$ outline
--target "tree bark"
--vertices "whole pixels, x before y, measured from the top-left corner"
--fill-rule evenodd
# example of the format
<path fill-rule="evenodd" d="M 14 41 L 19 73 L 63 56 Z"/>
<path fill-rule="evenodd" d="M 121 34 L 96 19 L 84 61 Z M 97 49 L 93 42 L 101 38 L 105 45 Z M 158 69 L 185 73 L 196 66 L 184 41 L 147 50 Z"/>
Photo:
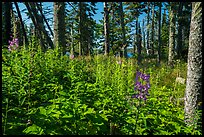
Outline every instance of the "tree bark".
<path fill-rule="evenodd" d="M 145 40 L 145 33 L 144 24 L 144 20 L 143 18 L 142 28 L 143 40 L 143 48 L 146 49 Z"/>
<path fill-rule="evenodd" d="M 35 30 L 38 30 L 37 35 L 40 39 L 40 44 L 43 51 L 46 51 L 45 43 L 44 42 L 41 31 L 39 30 L 41 30 L 38 24 L 37 23 L 36 17 L 35 19 L 33 12 L 32 14 L 32 11 L 30 5 L 28 2 L 24 2 L 24 4 L 25 4 L 31 19 L 35 27 Z"/>
<path fill-rule="evenodd" d="M 9 39 L 11 41 L 12 40 L 10 36 L 12 35 L 11 30 L 11 18 L 12 4 L 11 2 L 7 2 L 3 3 L 5 4 L 5 23 L 6 21 L 5 26 L 5 35 L 4 33 L 5 40 L 5 44 L 8 45 L 9 45 Z"/>
<path fill-rule="evenodd" d="M 39 32 L 38 36 L 40 37 L 41 44 L 43 48 L 44 52 L 47 48 L 45 45 L 45 41 L 44 43 L 43 36 L 42 36 L 43 34 L 45 38 L 48 43 L 49 46 L 53 49 L 54 49 L 53 43 L 50 37 L 48 36 L 47 31 L 46 31 L 44 26 L 42 17 L 38 15 L 38 13 L 36 9 L 36 3 L 34 2 L 24 2 L 28 10 L 30 16 L 35 26 L 35 27 Z"/>
<path fill-rule="evenodd" d="M 149 56 L 149 20 L 150 16 L 149 18 L 150 14 L 149 11 L 150 13 L 150 5 L 149 7 L 150 2 L 149 1 L 147 7 L 148 5 L 147 9 L 148 7 L 147 16 L 147 53 Z"/>
<path fill-rule="evenodd" d="M 152 25 L 151 23 L 152 27 L 150 28 L 152 28 L 151 35 L 151 39 L 150 48 L 152 51 L 153 56 L 154 54 L 154 34 L 155 36 L 154 31 L 154 10 L 155 6 L 153 2 L 152 4 Z"/>
<path fill-rule="evenodd" d="M 174 14 L 173 9 L 174 4 L 171 2 L 169 14 L 170 14 L 170 22 L 169 37 L 169 49 L 168 64 L 169 66 L 173 67 L 174 52 L 175 40 L 175 18 Z"/>
<path fill-rule="evenodd" d="M 61 50 L 64 56 L 66 53 L 66 47 L 65 32 L 65 3 L 63 2 L 54 2 L 54 44 L 56 48 L 58 46 Z"/>
<path fill-rule="evenodd" d="M 142 39 L 141 34 L 142 36 L 141 31 L 140 25 L 141 24 L 137 23 L 138 25 L 137 26 L 138 30 L 137 43 L 137 50 L 138 56 L 137 61 L 138 59 L 138 65 L 140 65 L 142 60 L 141 53 L 141 49 L 142 49 L 141 45 L 142 43 Z"/>
<path fill-rule="evenodd" d="M 159 13 L 158 26 L 158 52 L 157 61 L 158 65 L 160 65 L 161 57 L 161 2 L 159 2 Z"/>
<path fill-rule="evenodd" d="M 179 2 L 178 17 L 178 31 L 177 44 L 177 48 L 178 58 L 181 59 L 181 55 L 182 47 L 183 46 L 182 43 L 182 38 L 183 40 L 182 36 L 182 32 L 183 28 L 181 27 L 183 27 L 182 20 L 182 14 L 183 16 L 182 12 L 183 6 L 183 2 Z"/>
<path fill-rule="evenodd" d="M 108 55 L 109 53 L 109 46 L 110 48 L 109 41 L 109 26 L 108 28 L 109 20 L 108 8 L 107 5 L 108 7 L 107 2 L 104 2 L 104 31 L 105 41 L 104 46 L 105 44 L 105 55 Z"/>
<path fill-rule="evenodd" d="M 83 55 L 82 54 L 82 2 L 79 2 L 79 38 L 80 36 L 79 41 L 79 56 Z"/>
<path fill-rule="evenodd" d="M 188 126 L 193 125 L 194 125 L 196 121 L 195 116 L 195 112 L 199 102 L 202 102 L 202 3 L 200 2 L 192 2 L 192 9 L 191 20 L 190 29 L 189 44 L 188 59 L 187 78 L 185 96 L 185 122 Z"/>
<path fill-rule="evenodd" d="M 41 15 L 45 22 L 49 30 L 51 35 L 54 36 L 54 35 L 51 28 L 50 27 L 42 11 L 42 8 L 37 4 L 36 4 L 39 11 L 40 11 Z"/>
<path fill-rule="evenodd" d="M 127 57 L 127 47 L 126 49 L 127 46 L 125 34 L 125 30 L 124 17 L 123 6 L 121 1 L 120 4 L 120 14 L 121 20 L 122 34 L 123 43 L 122 46 L 123 53 L 123 57 Z"/>

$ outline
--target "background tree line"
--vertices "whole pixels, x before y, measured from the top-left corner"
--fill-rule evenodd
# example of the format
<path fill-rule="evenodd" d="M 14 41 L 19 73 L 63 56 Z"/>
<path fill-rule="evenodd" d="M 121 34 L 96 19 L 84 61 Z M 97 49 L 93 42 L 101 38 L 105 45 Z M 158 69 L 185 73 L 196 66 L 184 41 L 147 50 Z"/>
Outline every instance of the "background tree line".
<path fill-rule="evenodd" d="M 10 40 L 10 34 L 18 38 L 21 45 L 25 44 L 27 47 L 33 35 L 37 38 L 42 49 L 44 51 L 50 48 L 54 48 L 58 45 L 64 55 L 66 51 L 80 55 L 90 55 L 94 54 L 94 49 L 100 47 L 101 47 L 100 53 L 107 55 L 111 54 L 112 55 L 120 54 L 120 56 L 127 57 L 127 47 L 133 46 L 130 52 L 134 53 L 138 58 L 139 63 L 146 56 L 156 58 L 159 63 L 161 59 L 168 59 L 169 65 L 175 58 L 183 59 L 187 59 L 188 40 L 190 28 L 189 24 L 190 24 L 191 2 L 104 2 L 104 18 L 97 24 L 92 15 L 96 14 L 96 2 L 53 2 L 53 6 L 54 12 L 53 19 L 46 18 L 47 15 L 51 14 L 51 9 L 45 9 L 42 2 L 23 2 L 26 8 L 27 9 L 19 9 L 18 2 L 2 2 L 2 28 L 3 40 L 3 45 L 8 45 L 8 40 Z M 25 12 L 32 21 L 29 27 L 22 18 L 22 12 Z M 139 21 L 139 17 L 143 14 L 147 15 L 142 21 Z M 49 24 L 51 22 L 53 25 L 53 31 Z"/>

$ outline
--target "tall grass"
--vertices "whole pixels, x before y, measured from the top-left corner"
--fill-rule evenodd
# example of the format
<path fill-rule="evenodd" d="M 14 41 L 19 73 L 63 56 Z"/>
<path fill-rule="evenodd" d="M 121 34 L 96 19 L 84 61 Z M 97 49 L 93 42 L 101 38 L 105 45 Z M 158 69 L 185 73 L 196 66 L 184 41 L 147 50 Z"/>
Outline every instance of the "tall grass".
<path fill-rule="evenodd" d="M 91 57 L 75 57 L 73 60 L 66 56 L 61 56 L 57 50 L 48 50 L 45 54 L 39 49 L 35 50 L 31 48 L 27 50 L 23 49 L 12 52 L 6 50 L 2 50 L 4 61 L 2 64 L 2 126 L 4 135 L 25 134 L 60 135 L 65 135 L 76 134 L 80 135 L 91 134 L 101 134 L 105 135 L 112 134 L 122 134 L 127 135 L 138 134 L 145 135 L 149 134 L 160 135 L 191 134 L 197 135 L 201 134 L 201 127 L 186 127 L 184 123 L 184 106 L 182 102 L 175 102 L 179 98 L 184 97 L 185 85 L 179 84 L 175 84 L 175 80 L 178 74 L 186 79 L 186 64 L 181 62 L 175 69 L 168 68 L 163 62 L 159 68 L 150 62 L 143 62 L 143 65 L 138 66 L 136 59 L 131 59 L 117 58 L 113 56 L 106 57 L 102 55 L 98 55 Z M 146 102 L 142 103 L 138 111 L 137 105 L 140 101 L 130 97 L 135 93 L 134 88 L 135 78 L 137 70 L 150 75 L 150 81 L 151 87 L 149 91 L 150 95 Z"/>

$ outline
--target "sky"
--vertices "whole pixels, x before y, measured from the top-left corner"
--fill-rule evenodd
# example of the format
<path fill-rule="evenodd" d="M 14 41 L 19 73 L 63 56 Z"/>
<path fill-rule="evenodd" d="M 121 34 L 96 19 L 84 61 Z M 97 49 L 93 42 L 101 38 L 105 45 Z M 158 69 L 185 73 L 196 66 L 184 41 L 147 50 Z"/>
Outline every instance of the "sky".
<path fill-rule="evenodd" d="M 103 10 L 103 2 L 98 2 L 96 3 L 96 7 L 98 10 L 97 9 L 96 13 L 93 18 L 95 19 L 98 24 L 100 22 L 98 21 L 103 19 L 103 14 L 100 12 L 103 12 L 104 8 Z M 52 8 L 53 4 L 53 2 L 43 2 L 43 7 L 48 7 L 48 6 Z M 22 3 L 18 3 L 20 10 L 22 10 L 26 8 L 24 4 Z M 24 21 L 27 17 L 27 15 L 23 12 L 21 12 L 23 19 Z M 139 21 L 143 19 L 145 15 L 146 14 L 141 14 L 139 20 Z M 30 24 L 31 22 L 30 18 L 29 20 L 26 21 L 26 24 Z M 51 17 L 51 16 L 52 15 L 48 16 Z"/>

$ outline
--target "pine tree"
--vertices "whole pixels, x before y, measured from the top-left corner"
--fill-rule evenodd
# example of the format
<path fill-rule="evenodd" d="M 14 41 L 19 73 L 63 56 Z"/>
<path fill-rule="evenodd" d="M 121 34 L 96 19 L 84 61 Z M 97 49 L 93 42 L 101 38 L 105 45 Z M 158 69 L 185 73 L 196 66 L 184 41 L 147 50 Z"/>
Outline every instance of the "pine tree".
<path fill-rule="evenodd" d="M 108 9 L 107 2 L 104 2 L 104 30 L 105 44 L 104 42 L 105 50 L 105 55 L 108 55 L 109 53 L 110 46 L 109 43 L 109 13 Z"/>
<path fill-rule="evenodd" d="M 170 2 L 170 8 L 169 15 L 170 13 L 169 17 L 170 15 L 170 21 L 169 36 L 169 49 L 168 62 L 168 66 L 169 64 L 172 68 L 173 66 L 174 55 L 175 39 L 175 16 L 174 7 L 175 3 L 174 2 Z"/>
<path fill-rule="evenodd" d="M 202 3 L 200 2 L 193 2 L 192 5 L 192 9 L 191 20 L 190 29 L 189 44 L 188 61 L 187 78 L 185 96 L 185 121 L 188 126 L 193 125 L 195 125 L 196 120 L 195 117 L 195 113 L 197 106 L 198 108 L 198 103 L 202 101 L 202 46 Z"/>
<path fill-rule="evenodd" d="M 159 4 L 159 13 L 158 17 L 159 15 L 158 24 L 158 52 L 157 59 L 157 63 L 159 66 L 161 59 L 161 9 L 162 5 L 160 1 Z"/>
<path fill-rule="evenodd" d="M 63 56 L 66 52 L 66 48 L 65 33 L 65 3 L 63 2 L 54 2 L 54 43 L 56 48 L 57 46 L 61 48 L 61 52 L 63 53 Z"/>

